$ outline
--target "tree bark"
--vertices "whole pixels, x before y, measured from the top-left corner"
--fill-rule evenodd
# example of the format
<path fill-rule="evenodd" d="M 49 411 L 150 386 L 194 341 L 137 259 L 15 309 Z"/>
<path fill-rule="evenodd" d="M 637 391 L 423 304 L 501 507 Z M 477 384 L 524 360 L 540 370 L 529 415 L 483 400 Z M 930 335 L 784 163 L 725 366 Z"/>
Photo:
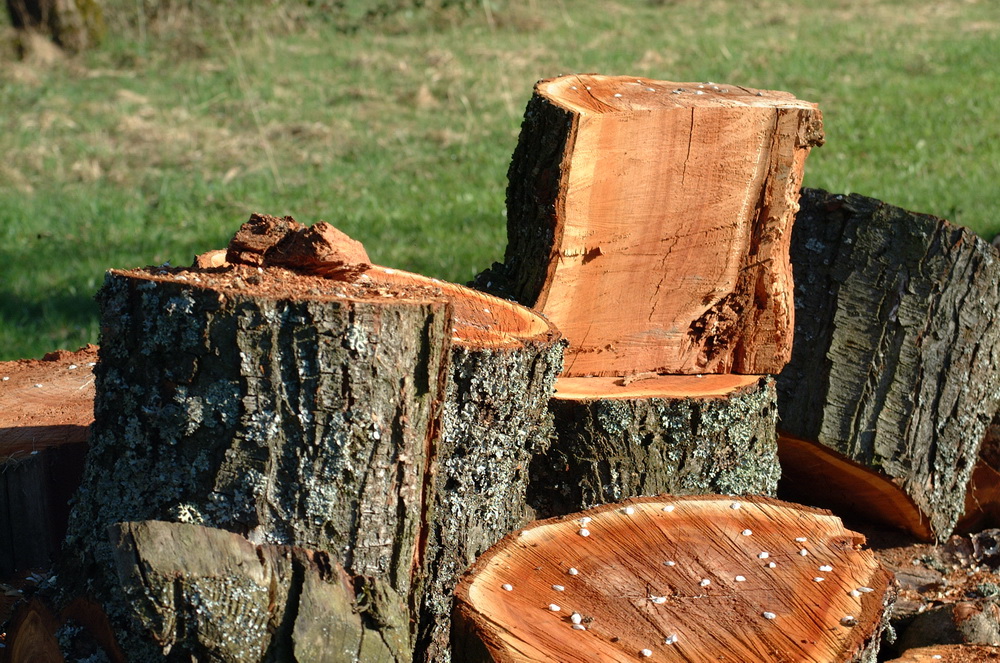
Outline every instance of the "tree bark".
<path fill-rule="evenodd" d="M 426 553 L 428 577 L 422 610 L 418 660 L 450 662 L 450 631 L 454 589 L 461 574 L 479 555 L 511 531 L 534 519 L 534 512 L 526 505 L 531 459 L 548 447 L 553 421 L 547 409 L 555 380 L 562 366 L 562 346 L 555 337 L 526 341 L 518 347 L 487 349 L 454 344 L 434 475 L 434 500 Z"/>
<path fill-rule="evenodd" d="M 450 312 L 446 300 L 429 297 L 350 297 L 318 279 L 289 296 L 291 275 L 248 269 L 223 275 L 206 272 L 110 272 L 101 293 L 102 339 L 93 430 L 86 473 L 72 513 L 61 576 L 71 594 L 94 594 L 127 639 L 127 602 L 113 579 L 113 550 L 105 538 L 92 535 L 117 522 L 156 519 L 200 524 L 240 533 L 255 542 L 292 545 L 332 553 L 352 574 L 381 577 L 398 595 L 419 597 L 421 574 L 420 540 L 429 497 L 426 476 L 431 441 L 439 425 L 450 343 Z M 133 660 L 148 660 L 149 643 L 130 642 L 123 647 Z M 326 295 L 307 295 L 309 286 Z"/>
<path fill-rule="evenodd" d="M 475 663 L 567 663 L 678 659 L 693 663 L 733 660 L 741 663 L 875 661 L 896 591 L 891 577 L 871 551 L 863 549 L 864 537 L 848 530 L 830 513 L 759 497 L 739 498 L 665 496 L 630 500 L 536 523 L 509 535 L 483 555 L 463 578 L 456 595 L 454 643 L 455 659 Z"/>
<path fill-rule="evenodd" d="M 646 373 L 777 373 L 790 354 L 793 314 L 788 244 L 805 159 L 811 147 L 822 142 L 821 118 L 816 106 L 785 93 L 707 84 L 642 81 L 625 77 L 574 75 L 539 82 L 530 101 L 508 176 L 508 245 L 504 261 L 477 277 L 477 286 L 536 308 L 550 318 L 568 338 L 565 376 L 616 376 Z"/>
<path fill-rule="evenodd" d="M 383 579 L 362 576 L 352 577 L 326 553 L 285 546 L 253 545 L 239 534 L 187 524 L 146 521 L 112 525 L 109 530 L 120 579 L 134 618 L 165 653 L 166 660 L 210 660 L 231 663 L 255 663 L 259 661 L 356 661 L 367 662 L 412 661 L 408 601 L 394 591 Z"/>
<path fill-rule="evenodd" d="M 287 265 L 305 273 L 393 289 L 434 287 L 453 307 L 451 350 L 440 435 L 436 442 L 431 477 L 433 497 L 427 520 L 424 593 L 419 617 L 418 660 L 450 661 L 449 635 L 453 592 L 459 576 L 478 555 L 509 532 L 535 518 L 525 503 L 531 457 L 548 447 L 552 417 L 546 408 L 562 363 L 562 342 L 551 324 L 520 306 L 459 286 L 399 270 L 372 265 L 362 246 L 326 224 L 318 223 L 307 229 L 289 219 L 258 218 L 246 223 L 230 245 L 228 259 L 253 265 Z"/>
<path fill-rule="evenodd" d="M 775 429 L 777 411 L 774 381 L 768 377 L 725 375 L 663 376 L 635 382 L 595 378 L 560 378 L 551 406 L 555 417 L 555 436 L 551 449 L 533 462 L 529 499 L 541 517 L 556 516 L 631 497 L 666 493 L 685 495 L 713 493 L 774 495 L 779 474 Z"/>
<path fill-rule="evenodd" d="M 933 217 L 912 213 L 860 195 L 841 196 L 805 189 L 795 227 L 791 252 L 796 282 L 796 342 L 791 362 L 778 378 L 779 415 L 783 430 L 793 437 L 820 443 L 885 476 L 913 499 L 938 539 L 946 539 L 965 509 L 965 494 L 986 429 L 1000 402 L 1000 332 L 995 311 L 1000 307 L 1000 266 L 995 249 L 969 231 Z"/>

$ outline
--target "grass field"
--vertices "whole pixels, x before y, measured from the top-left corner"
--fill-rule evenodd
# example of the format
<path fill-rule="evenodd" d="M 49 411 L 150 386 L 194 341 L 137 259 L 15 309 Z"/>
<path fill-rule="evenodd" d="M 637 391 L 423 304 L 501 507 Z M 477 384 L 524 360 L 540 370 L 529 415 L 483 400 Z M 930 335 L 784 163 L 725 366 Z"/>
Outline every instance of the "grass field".
<path fill-rule="evenodd" d="M 806 185 L 844 193 L 855 191 L 969 226 L 989 238 L 1000 229 L 1000 66 L 1000 7 L 995 0 L 816 0 L 794 3 L 783 0 L 519 0 L 467 2 L 460 8 L 403 10 L 345 28 L 343 19 L 317 2 L 217 3 L 182 0 L 167 2 L 104 0 L 110 33 L 102 47 L 76 58 L 15 60 L 10 27 L 0 23 L 0 351 L 0 359 L 28 357 L 97 340 L 96 307 L 92 299 L 107 268 L 188 262 L 195 253 L 223 246 L 252 211 L 291 216 L 307 224 L 324 218 L 365 243 L 374 261 L 461 282 L 502 256 L 505 239 L 504 194 L 506 170 L 533 82 L 561 73 L 595 72 L 682 81 L 712 81 L 786 90 L 822 106 L 828 142 L 808 159 Z"/>

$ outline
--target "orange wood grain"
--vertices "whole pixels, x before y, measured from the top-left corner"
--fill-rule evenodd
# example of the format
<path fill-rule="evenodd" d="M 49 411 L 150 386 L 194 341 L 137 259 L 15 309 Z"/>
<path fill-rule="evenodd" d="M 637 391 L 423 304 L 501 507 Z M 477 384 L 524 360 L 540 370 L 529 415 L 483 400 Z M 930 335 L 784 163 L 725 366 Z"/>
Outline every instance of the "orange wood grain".
<path fill-rule="evenodd" d="M 873 642 L 894 592 L 891 577 L 872 552 L 861 548 L 865 537 L 845 529 L 839 519 L 826 512 L 764 498 L 694 497 L 637 498 L 557 519 L 539 521 L 505 538 L 479 558 L 456 591 L 456 619 L 459 641 L 479 640 L 494 661 L 535 663 L 632 662 L 639 660 L 682 660 L 692 663 L 727 661 L 746 663 L 850 661 Z M 573 627 L 578 614 L 583 629 Z"/>
<path fill-rule="evenodd" d="M 778 373 L 790 356 L 793 316 L 789 241 L 806 154 L 821 139 L 817 106 L 784 93 L 713 84 L 683 83 L 575 74 L 538 83 L 535 94 L 573 115 L 573 126 L 564 151 L 559 195 L 555 204 L 555 239 L 545 284 L 535 305 L 561 329 L 569 342 L 564 376 L 621 375 L 645 372 L 676 373 L 734 372 L 755 374 Z"/>

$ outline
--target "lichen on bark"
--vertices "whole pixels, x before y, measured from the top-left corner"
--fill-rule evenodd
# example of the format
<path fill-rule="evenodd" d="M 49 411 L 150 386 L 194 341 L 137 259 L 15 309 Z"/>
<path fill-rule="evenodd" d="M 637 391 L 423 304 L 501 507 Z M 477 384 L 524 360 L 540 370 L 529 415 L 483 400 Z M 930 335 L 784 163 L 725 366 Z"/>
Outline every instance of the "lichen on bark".
<path fill-rule="evenodd" d="M 552 417 L 547 408 L 561 364 L 563 343 L 547 339 L 498 350 L 454 345 L 435 469 L 435 499 L 430 517 L 427 550 L 428 576 L 422 611 L 421 637 L 418 646 L 420 660 L 450 662 L 450 621 L 454 589 L 460 575 L 483 552 L 507 534 L 535 518 L 526 501 L 530 458 L 548 448 Z"/>
<path fill-rule="evenodd" d="M 819 442 L 889 477 L 909 495 L 928 518 L 937 538 L 946 540 L 964 510 L 964 496 L 987 427 L 1000 402 L 1000 330 L 995 312 L 1000 308 L 1000 261 L 993 247 L 967 230 L 932 216 L 917 214 L 859 195 L 843 196 L 806 188 L 793 232 L 791 253 L 795 280 L 796 326 L 792 360 L 778 378 L 781 429 L 798 438 Z"/>
<path fill-rule="evenodd" d="M 551 517 L 631 497 L 666 493 L 685 495 L 721 493 L 774 495 L 780 471 L 777 458 L 775 389 L 773 379 L 764 377 L 747 389 L 725 397 L 707 398 L 552 399 L 556 435 L 550 450 L 532 463 L 529 501 L 541 517 Z"/>
<path fill-rule="evenodd" d="M 108 540 L 95 534 L 113 523 L 153 519 L 200 524 L 239 533 L 255 543 L 295 545 L 329 553 L 351 573 L 383 578 L 399 595 L 420 597 L 419 537 L 428 498 L 425 480 L 431 436 L 438 430 L 450 344 L 450 307 L 442 300 L 316 298 L 275 299 L 237 290 L 222 292 L 157 275 L 111 272 L 98 298 L 102 307 L 102 336 L 91 446 L 84 480 L 75 500 L 66 542 L 63 580 L 68 593 L 91 594 L 103 602 L 112 619 L 124 624 L 125 615 Z"/>

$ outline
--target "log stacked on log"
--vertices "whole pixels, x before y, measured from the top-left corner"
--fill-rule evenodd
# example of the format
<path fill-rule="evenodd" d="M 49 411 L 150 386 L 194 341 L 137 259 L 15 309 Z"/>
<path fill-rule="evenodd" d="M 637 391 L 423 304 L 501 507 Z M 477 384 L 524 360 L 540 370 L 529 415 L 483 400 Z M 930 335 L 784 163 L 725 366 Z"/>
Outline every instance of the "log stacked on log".
<path fill-rule="evenodd" d="M 740 663 L 874 661 L 895 593 L 891 577 L 871 552 L 863 549 L 864 536 L 845 530 L 838 519 L 824 512 L 763 498 L 665 497 L 628 500 L 566 517 L 537 522 L 510 535 L 480 558 L 460 583 L 456 600 L 454 658 L 471 663 L 570 663 L 651 660 L 682 660 L 694 663 L 734 659 Z"/>
<path fill-rule="evenodd" d="M 74 353 L 61 351 L 48 354 L 43 359 L 0 362 L 0 507 L 0 578 L 18 570 L 47 567 L 59 549 L 68 517 L 67 502 L 80 481 L 88 429 L 92 420 L 94 391 L 92 368 L 97 358 L 97 346 L 89 346 Z"/>
<path fill-rule="evenodd" d="M 552 407 L 558 420 L 553 448 L 533 466 L 535 494 L 531 503 L 544 515 L 560 514 L 633 495 L 671 493 L 773 494 L 776 490 L 775 393 L 770 382 L 753 375 L 779 372 L 790 355 L 793 313 L 788 245 L 805 158 L 812 146 L 822 143 L 821 115 L 814 105 L 785 93 L 711 84 L 677 83 L 575 74 L 537 83 L 508 175 L 508 242 L 505 260 L 477 277 L 476 286 L 536 308 L 552 320 L 568 338 L 566 363 Z M 646 469 L 657 460 L 666 462 L 661 472 Z"/>
<path fill-rule="evenodd" d="M 508 239 L 505 260 L 478 277 L 476 284 L 542 311 L 569 339 L 564 376 L 725 373 L 766 374 L 780 372 L 791 352 L 793 312 L 788 245 L 805 159 L 812 146 L 822 143 L 821 116 L 815 105 L 786 93 L 723 85 L 653 81 L 593 75 L 571 75 L 538 82 L 529 105 L 510 169 L 507 195 Z"/>
<path fill-rule="evenodd" d="M 920 516 L 912 531 L 927 530 L 940 541 L 948 537 L 965 509 L 965 495 L 986 430 L 1000 403 L 1000 329 L 996 312 L 1000 306 L 1000 261 L 994 248 L 967 230 L 926 215 L 914 214 L 860 195 L 842 196 L 805 190 L 793 237 L 792 253 L 796 282 L 796 340 L 791 362 L 778 378 L 779 416 L 785 434 L 830 449 L 886 477 L 913 502 Z M 836 493 L 817 483 L 822 498 Z"/>
<path fill-rule="evenodd" d="M 72 515 L 63 574 L 71 592 L 96 595 L 117 626 L 125 625 L 128 602 L 114 573 L 112 545 L 92 534 L 114 523 L 155 519 L 194 523 L 239 533 L 253 542 L 296 546 L 332 554 L 351 575 L 380 577 L 408 608 L 411 622 L 422 626 L 421 638 L 446 645 L 451 591 L 459 573 L 478 553 L 531 517 L 524 504 L 528 460 L 547 440 L 550 422 L 545 408 L 560 364 L 562 346 L 550 323 L 525 308 L 467 289 L 375 266 L 351 271 L 333 263 L 326 277 L 278 268 L 239 243 L 248 237 L 267 242 L 324 235 L 327 228 L 304 229 L 290 220 L 258 217 L 238 233 L 227 267 L 111 272 L 100 295 L 103 328 L 94 423 L 87 472 Z M 125 649 L 160 646 L 146 640 L 130 642 Z"/>

